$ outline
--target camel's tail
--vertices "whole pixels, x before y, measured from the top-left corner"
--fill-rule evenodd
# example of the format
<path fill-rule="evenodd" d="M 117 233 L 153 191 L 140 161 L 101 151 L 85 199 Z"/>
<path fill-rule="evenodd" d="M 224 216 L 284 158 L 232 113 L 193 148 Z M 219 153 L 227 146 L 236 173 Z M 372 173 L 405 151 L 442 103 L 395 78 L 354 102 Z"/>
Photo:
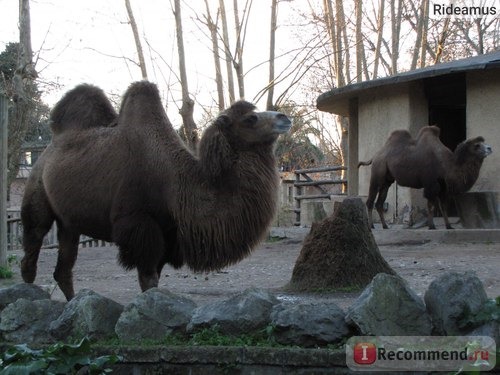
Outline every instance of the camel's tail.
<path fill-rule="evenodd" d="M 367 161 L 361 161 L 359 162 L 357 167 L 359 168 L 361 166 L 367 166 L 372 164 L 372 159 L 371 159 Z"/>
<path fill-rule="evenodd" d="M 67 92 L 59 102 L 53 108 L 50 118 L 52 131 L 56 134 L 60 133 L 68 129 L 86 129 L 86 128 L 107 126 L 117 119 L 117 114 L 110 102 L 101 89 L 92 85 L 82 84 Z"/>

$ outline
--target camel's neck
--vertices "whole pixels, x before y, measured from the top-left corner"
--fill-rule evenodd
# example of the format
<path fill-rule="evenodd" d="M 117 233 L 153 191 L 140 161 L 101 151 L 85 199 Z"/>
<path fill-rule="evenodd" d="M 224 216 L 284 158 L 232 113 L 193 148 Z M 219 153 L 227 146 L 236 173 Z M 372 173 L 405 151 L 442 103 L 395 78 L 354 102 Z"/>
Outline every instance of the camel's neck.
<path fill-rule="evenodd" d="M 184 175 L 185 187 L 178 192 L 176 211 L 178 227 L 177 242 L 186 262 L 193 270 L 202 271 L 218 269 L 234 263 L 248 255 L 251 250 L 263 237 L 274 216 L 276 209 L 277 192 L 279 178 L 272 151 L 263 149 L 232 154 L 230 159 L 220 160 L 211 155 L 211 164 L 216 165 L 211 172 L 217 174 L 207 175 L 208 160 L 204 160 L 208 155 L 201 154 L 198 166 L 190 177 Z M 229 157 L 222 152 L 216 156 Z"/>
<path fill-rule="evenodd" d="M 483 160 L 475 157 L 465 160 L 462 158 L 455 158 L 454 167 L 447 171 L 447 177 L 446 179 L 448 191 L 453 194 L 458 194 L 463 193 L 471 189 L 475 182 L 477 181 Z"/>

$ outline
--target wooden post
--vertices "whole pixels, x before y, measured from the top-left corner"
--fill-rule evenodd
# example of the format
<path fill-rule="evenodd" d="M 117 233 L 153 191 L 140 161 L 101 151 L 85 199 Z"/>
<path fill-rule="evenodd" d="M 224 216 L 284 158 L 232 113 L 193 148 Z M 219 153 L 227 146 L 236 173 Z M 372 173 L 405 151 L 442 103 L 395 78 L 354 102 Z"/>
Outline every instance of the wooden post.
<path fill-rule="evenodd" d="M 8 118 L 8 100 L 4 95 L 0 94 L 0 183 L 1 181 L 0 188 L 0 267 L 7 267 L 7 185 L 7 140 Z"/>
<path fill-rule="evenodd" d="M 295 200 L 295 210 L 296 217 L 294 225 L 299 226 L 300 226 L 301 208 L 301 201 L 302 200 L 298 199 L 302 194 L 302 188 L 299 186 L 295 185 L 294 187 L 295 191 L 295 196 L 294 194 Z M 300 174 L 295 171 L 295 182 L 298 183 L 300 182 Z"/>

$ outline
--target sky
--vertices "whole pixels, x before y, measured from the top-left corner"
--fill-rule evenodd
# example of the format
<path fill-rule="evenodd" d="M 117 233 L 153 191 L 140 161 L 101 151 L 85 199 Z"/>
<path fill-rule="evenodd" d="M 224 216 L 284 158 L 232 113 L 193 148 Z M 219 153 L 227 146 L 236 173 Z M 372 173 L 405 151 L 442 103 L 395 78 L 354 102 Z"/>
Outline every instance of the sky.
<path fill-rule="evenodd" d="M 90 83 L 101 87 L 116 103 L 131 82 L 141 79 L 140 68 L 131 61 L 137 61 L 133 37 L 123 0 L 96 0 L 76 1 L 54 0 L 30 0 L 32 45 L 37 70 L 40 76 L 40 84 L 44 92 L 42 99 L 51 106 L 68 90 L 80 83 Z M 177 79 L 177 49 L 174 20 L 170 2 L 165 0 L 149 0 L 145 1 L 131 0 L 147 62 L 149 79 L 157 84 L 168 105 L 169 111 L 177 115 L 180 97 L 180 86 Z M 198 8 L 194 9 L 182 2 L 184 40 L 188 65 L 189 90 L 200 104 L 211 106 L 216 97 L 213 58 L 210 50 L 211 44 L 204 26 L 193 20 L 197 12 L 200 16 L 205 10 L 203 0 L 187 2 Z M 268 64 L 261 64 L 267 60 L 269 41 L 270 1 L 256 0 L 253 5 L 244 55 L 245 70 L 249 72 L 246 79 L 248 97 L 252 96 L 267 83 Z M 4 51 L 6 43 L 19 41 L 18 20 L 18 0 L 0 0 L 0 50 Z M 277 34 L 278 44 L 287 38 L 287 34 L 279 29 Z M 280 19 L 284 18 L 287 2 L 280 6 Z M 218 0 L 208 0 L 215 11 Z"/>

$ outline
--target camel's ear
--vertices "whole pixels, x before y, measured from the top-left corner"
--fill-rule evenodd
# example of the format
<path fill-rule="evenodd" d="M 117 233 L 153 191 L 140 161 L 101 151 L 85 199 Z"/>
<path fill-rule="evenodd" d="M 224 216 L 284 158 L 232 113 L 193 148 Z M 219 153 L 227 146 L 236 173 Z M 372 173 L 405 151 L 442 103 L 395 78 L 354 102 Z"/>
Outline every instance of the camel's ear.
<path fill-rule="evenodd" d="M 214 125 L 207 129 L 199 144 L 198 154 L 204 171 L 210 179 L 215 179 L 220 178 L 224 173 L 232 167 L 235 157 L 234 153 L 226 137 L 225 130 L 230 124 L 229 116 L 221 115 L 217 119 Z"/>

